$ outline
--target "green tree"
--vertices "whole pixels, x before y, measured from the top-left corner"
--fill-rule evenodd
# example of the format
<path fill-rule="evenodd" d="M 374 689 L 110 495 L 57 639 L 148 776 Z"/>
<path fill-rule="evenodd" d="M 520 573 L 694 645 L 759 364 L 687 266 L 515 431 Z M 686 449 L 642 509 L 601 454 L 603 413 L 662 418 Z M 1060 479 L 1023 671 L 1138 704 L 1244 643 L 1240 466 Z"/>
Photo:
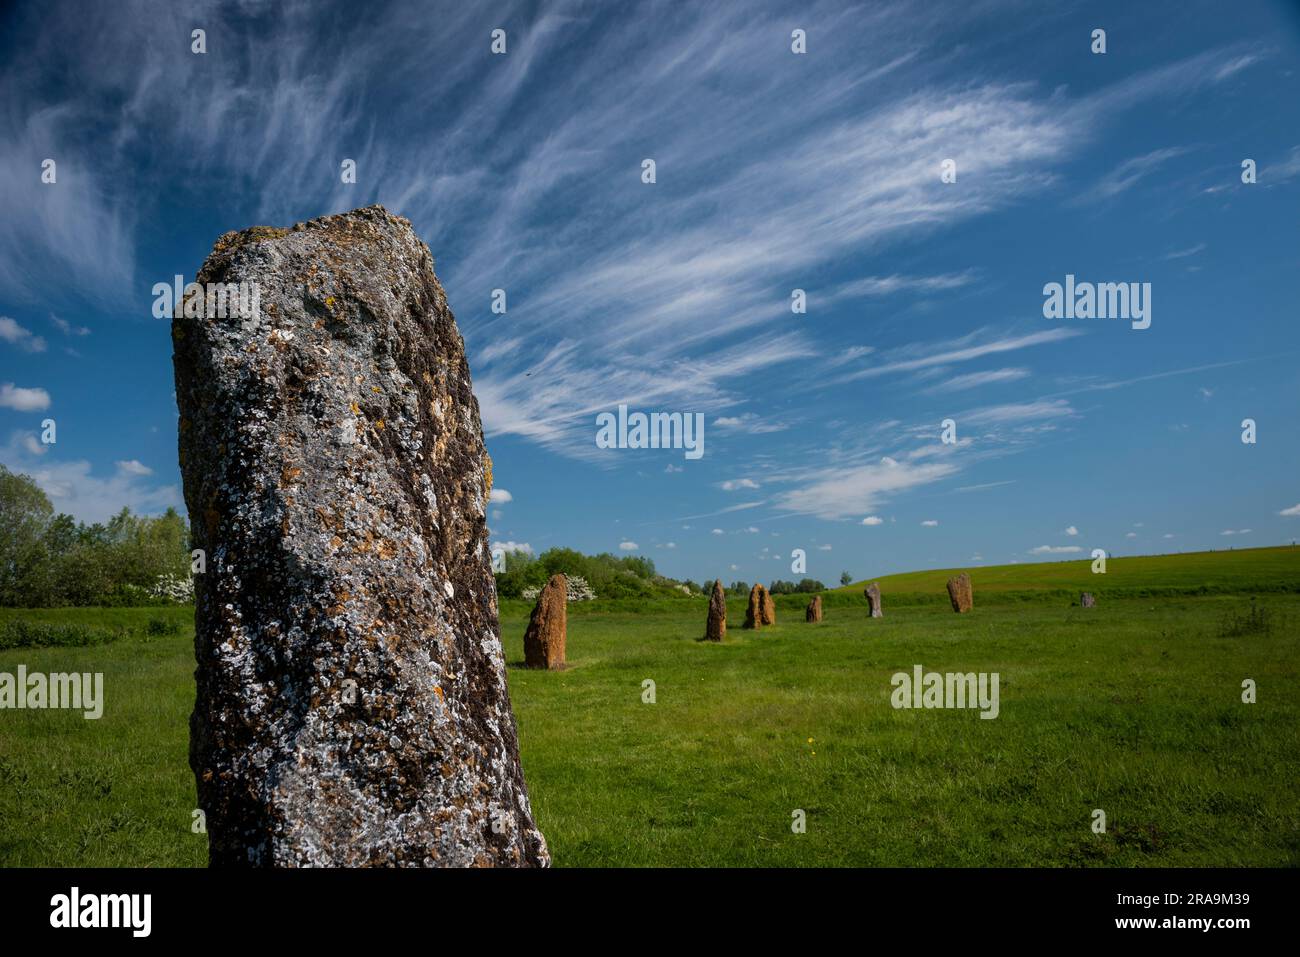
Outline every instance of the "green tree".
<path fill-rule="evenodd" d="M 43 583 L 47 562 L 45 534 L 53 516 L 53 508 L 47 496 L 29 476 L 13 473 L 0 464 L 0 604 L 11 606 L 41 603 L 46 587 Z"/>
<path fill-rule="evenodd" d="M 851 584 L 853 580 L 849 571 L 843 571 L 840 577 L 841 586 L 847 586 Z"/>

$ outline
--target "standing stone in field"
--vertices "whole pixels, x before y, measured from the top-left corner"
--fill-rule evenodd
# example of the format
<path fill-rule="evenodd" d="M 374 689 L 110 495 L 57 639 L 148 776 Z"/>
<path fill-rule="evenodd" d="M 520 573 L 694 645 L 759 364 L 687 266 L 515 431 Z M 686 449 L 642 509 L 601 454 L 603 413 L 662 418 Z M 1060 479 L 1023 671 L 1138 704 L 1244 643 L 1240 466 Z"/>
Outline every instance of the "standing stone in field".
<path fill-rule="evenodd" d="M 1081 607 L 1087 608 L 1091 608 L 1095 606 L 1095 601 L 1094 596 L 1090 593 L 1085 592 L 1081 594 L 1080 603 Z"/>
<path fill-rule="evenodd" d="M 178 309 L 172 325 L 181 467 L 195 548 L 206 552 L 206 573 L 196 576 L 196 704 L 191 720 L 190 760 L 207 826 L 211 864 L 248 866 L 437 866 L 548 865 L 549 854 L 531 814 L 507 687 L 484 513 L 492 476 L 462 341 L 428 251 L 407 222 L 375 206 L 279 229 L 260 227 L 222 235 L 196 278 L 200 284 L 251 283 L 258 306 L 248 318 L 212 308 Z"/>
<path fill-rule="evenodd" d="M 806 609 L 806 622 L 813 623 L 822 621 L 822 600 L 820 594 L 812 598 Z"/>
<path fill-rule="evenodd" d="M 554 670 L 563 670 L 565 666 L 565 655 L 567 620 L 567 582 L 563 573 L 552 576 L 540 592 L 524 636 L 525 662 L 527 668 Z"/>
<path fill-rule="evenodd" d="M 950 578 L 947 583 L 947 589 L 954 612 L 961 613 L 969 611 L 973 606 L 973 599 L 971 581 L 969 573 L 963 573 Z"/>
<path fill-rule="evenodd" d="M 763 595 L 766 589 L 760 584 L 755 583 L 752 587 L 749 595 L 745 618 L 742 629 L 758 629 L 763 623 Z"/>
<path fill-rule="evenodd" d="M 761 623 L 764 625 L 773 625 L 775 622 L 775 609 L 774 600 L 766 588 L 760 585 L 761 599 Z"/>
<path fill-rule="evenodd" d="M 870 617 L 875 618 L 883 618 L 883 611 L 880 587 L 877 582 L 873 582 L 864 590 L 864 594 L 868 602 L 870 611 Z"/>
<path fill-rule="evenodd" d="M 725 595 L 719 579 L 715 580 L 711 591 L 706 628 L 706 639 L 712 641 L 720 641 L 725 638 L 726 630 L 726 608 Z"/>

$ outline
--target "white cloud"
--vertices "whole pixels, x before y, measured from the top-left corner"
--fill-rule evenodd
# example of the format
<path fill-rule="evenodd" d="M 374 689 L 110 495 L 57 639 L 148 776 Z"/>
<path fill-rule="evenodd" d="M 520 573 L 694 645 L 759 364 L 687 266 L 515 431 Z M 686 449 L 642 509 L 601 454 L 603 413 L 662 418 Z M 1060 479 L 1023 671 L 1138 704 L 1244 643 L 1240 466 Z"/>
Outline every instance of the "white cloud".
<path fill-rule="evenodd" d="M 967 390 L 993 384 L 1000 384 L 1023 379 L 1030 374 L 1028 369 L 1020 368 L 1003 368 L 1001 369 L 966 374 L 952 377 L 926 390 L 930 393 L 945 393 Z"/>
<path fill-rule="evenodd" d="M 818 545 L 818 550 L 829 551 L 833 550 L 832 545 L 828 544 Z"/>
<path fill-rule="evenodd" d="M 724 416 L 716 418 L 713 424 L 715 428 L 725 433 L 730 432 L 740 432 L 750 434 L 763 434 L 787 430 L 789 426 L 779 422 L 769 421 L 753 413 L 746 413 L 739 416 Z"/>
<path fill-rule="evenodd" d="M 0 388 L 0 407 L 6 407 L 22 412 L 39 411 L 48 408 L 51 401 L 50 396 L 46 389 L 18 387 L 11 383 L 4 383 Z"/>
<path fill-rule="evenodd" d="M 1175 537 L 1175 535 L 1171 533 L 1167 533 L 1162 536 L 1162 538 L 1167 539 L 1171 539 Z"/>
<path fill-rule="evenodd" d="M 861 524 L 868 526 L 874 526 L 883 524 L 883 519 L 875 515 L 870 515 L 862 519 Z"/>
<path fill-rule="evenodd" d="M 716 535 L 721 535 L 725 534 L 723 530 L 719 528 L 714 528 L 711 530 L 711 534 Z"/>
<path fill-rule="evenodd" d="M 1282 516 L 1293 517 L 1300 516 L 1300 504 L 1281 510 L 1278 514 Z"/>
<path fill-rule="evenodd" d="M 625 551 L 636 551 L 639 547 L 635 542 L 627 540 L 619 542 L 618 549 Z"/>
<path fill-rule="evenodd" d="M 1253 530 L 1247 529 L 1234 530 L 1228 529 L 1230 530 L 1225 530 L 1220 533 L 1223 536 L 1239 535 L 1248 534 Z"/>
<path fill-rule="evenodd" d="M 0 339 L 24 351 L 34 353 L 44 352 L 46 348 L 46 343 L 44 339 L 22 326 L 10 317 L 0 316 Z"/>
<path fill-rule="evenodd" d="M 513 498 L 512 494 L 506 489 L 494 486 L 491 491 L 490 496 L 490 501 L 494 504 L 504 504 L 512 502 Z"/>
<path fill-rule="evenodd" d="M 831 301 L 846 299 L 885 296 L 901 292 L 931 293 L 957 289 L 972 283 L 976 277 L 970 270 L 962 273 L 927 276 L 907 276 L 893 275 L 886 277 L 869 277 L 847 283 L 834 289 L 827 298 Z"/>
<path fill-rule="evenodd" d="M 1081 552 L 1083 549 L 1078 546 L 1060 546 L 1042 545 L 1029 550 L 1029 554 L 1068 554 Z"/>
<path fill-rule="evenodd" d="M 534 550 L 530 544 L 525 542 L 506 541 L 504 542 L 495 542 L 491 543 L 491 551 L 502 551 L 508 553 L 517 551 L 532 554 Z"/>
<path fill-rule="evenodd" d="M 1076 526 L 1070 524 L 1065 530 L 1065 534 L 1068 536 L 1078 536 L 1078 530 Z"/>
<path fill-rule="evenodd" d="M 667 549 L 676 549 L 677 547 L 675 542 L 670 541 L 661 546 L 662 548 Z"/>
<path fill-rule="evenodd" d="M 126 475 L 143 477 L 153 474 L 153 470 L 135 459 L 119 461 L 115 463 L 120 473 Z"/>
<path fill-rule="evenodd" d="M 60 332 L 68 336 L 85 336 L 91 334 L 91 330 L 83 326 L 76 326 L 51 313 L 50 320 Z"/>
<path fill-rule="evenodd" d="M 684 472 L 684 467 L 675 465 L 671 463 L 668 463 L 663 471 L 668 474 L 679 473 Z"/>
<path fill-rule="evenodd" d="M 742 489 L 756 489 L 760 487 L 758 483 L 748 478 L 733 480 L 729 480 L 719 483 L 719 487 L 726 491 L 730 491 Z"/>
<path fill-rule="evenodd" d="M 869 512 L 893 495 L 940 480 L 957 472 L 959 467 L 952 462 L 900 463 L 889 464 L 883 462 L 827 470 L 821 467 L 793 477 L 795 484 L 804 483 L 803 487 L 781 493 L 773 498 L 775 504 L 791 512 L 831 519 L 836 519 Z"/>
<path fill-rule="evenodd" d="M 1136 533 L 1132 532 L 1128 532 L 1125 537 L 1128 539 L 1134 539 L 1138 537 Z"/>
<path fill-rule="evenodd" d="M 750 526 L 745 529 L 745 532 L 753 534 L 759 533 L 759 528 L 752 526 Z"/>
<path fill-rule="evenodd" d="M 937 520 L 923 520 L 920 524 L 924 527 L 938 527 L 939 523 Z"/>

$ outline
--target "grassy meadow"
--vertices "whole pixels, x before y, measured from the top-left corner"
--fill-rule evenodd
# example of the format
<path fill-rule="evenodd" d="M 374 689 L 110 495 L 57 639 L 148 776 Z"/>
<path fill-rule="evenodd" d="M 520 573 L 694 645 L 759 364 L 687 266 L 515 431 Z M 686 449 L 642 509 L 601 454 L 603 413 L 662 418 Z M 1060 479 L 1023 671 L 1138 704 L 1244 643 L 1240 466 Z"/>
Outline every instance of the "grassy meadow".
<path fill-rule="evenodd" d="M 728 640 L 704 643 L 705 601 L 685 598 L 632 606 L 570 605 L 567 671 L 537 673 L 520 668 L 527 604 L 503 602 L 502 627 L 525 772 L 537 818 L 558 866 L 1239 866 L 1300 864 L 1300 548 L 1110 560 L 1103 588 L 1086 561 L 973 569 L 975 610 L 953 615 L 942 592 L 948 570 L 881 578 L 886 618 L 870 620 L 859 584 L 830 595 L 821 624 L 803 622 L 804 596 L 781 596 L 774 628 L 742 632 L 743 600 L 728 596 Z M 203 866 L 206 837 L 190 833 L 195 786 L 186 760 L 193 666 L 191 609 L 0 610 L 0 617 L 113 628 L 114 640 L 86 646 L 0 650 L 0 671 L 103 671 L 107 703 L 102 720 L 56 711 L 0 711 L 0 865 Z M 928 671 L 995 672 L 1001 675 L 999 717 L 982 721 L 977 710 L 894 710 L 890 676 L 919 664 Z M 1270 620 L 1268 631 L 1227 627 L 1248 612 L 1253 595 Z M 1100 596 L 1097 608 L 1083 610 L 1062 597 L 1086 589 Z M 1257 682 L 1258 703 L 1241 703 L 1244 678 Z M 1107 833 L 1092 833 L 1092 810 L 1106 811 Z M 166 635 L 159 618 L 184 623 L 180 634 Z M 791 832 L 796 809 L 806 815 L 806 833 Z M 654 704 L 644 701 L 646 680 L 654 681 Z"/>

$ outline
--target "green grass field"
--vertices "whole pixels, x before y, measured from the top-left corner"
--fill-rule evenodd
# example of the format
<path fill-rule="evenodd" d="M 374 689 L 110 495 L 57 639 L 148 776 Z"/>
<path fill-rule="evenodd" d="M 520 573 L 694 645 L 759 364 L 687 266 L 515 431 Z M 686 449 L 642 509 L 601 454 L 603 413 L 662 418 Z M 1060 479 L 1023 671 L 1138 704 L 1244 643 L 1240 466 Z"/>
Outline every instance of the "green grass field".
<path fill-rule="evenodd" d="M 1271 549 L 1110 561 L 1104 588 L 1083 562 L 973 569 L 976 608 L 957 617 L 941 602 L 908 601 L 945 582 L 948 571 L 881 578 L 887 618 L 872 621 L 857 585 L 829 604 L 822 624 L 806 625 L 792 598 L 780 601 L 777 626 L 757 633 L 739 630 L 744 603 L 730 597 L 728 641 L 703 643 L 704 600 L 668 600 L 637 610 L 571 606 L 567 672 L 541 673 L 520 669 L 526 605 L 505 603 L 502 624 L 524 766 L 537 818 L 558 866 L 737 865 L 814 866 L 1190 866 L 1293 865 L 1300 861 L 1300 592 L 1300 549 Z M 190 832 L 195 787 L 186 760 L 193 665 L 190 609 L 71 609 L 0 612 L 0 616 L 124 627 L 128 635 L 103 646 L 0 650 L 0 671 L 104 671 L 107 705 L 101 721 L 54 711 L 0 711 L 0 865 L 202 866 L 206 839 Z M 997 672 L 1001 677 L 1000 716 L 983 721 L 976 710 L 894 710 L 889 677 L 918 663 L 928 671 Z M 1252 593 L 1273 618 L 1271 633 L 1222 637 L 1222 620 L 1249 607 Z M 163 616 L 187 622 L 182 635 L 149 637 L 145 624 Z M 1077 608 L 1051 594 L 1086 589 L 1104 597 L 1096 609 Z M 1106 598 L 1109 589 L 1177 590 L 1160 598 Z M 1241 702 L 1244 678 L 1257 682 L 1258 703 Z M 1091 832 L 1093 809 L 1106 811 L 1107 834 Z M 806 834 L 790 830 L 794 810 L 806 812 Z M 655 704 L 643 703 L 644 680 L 655 682 Z"/>

